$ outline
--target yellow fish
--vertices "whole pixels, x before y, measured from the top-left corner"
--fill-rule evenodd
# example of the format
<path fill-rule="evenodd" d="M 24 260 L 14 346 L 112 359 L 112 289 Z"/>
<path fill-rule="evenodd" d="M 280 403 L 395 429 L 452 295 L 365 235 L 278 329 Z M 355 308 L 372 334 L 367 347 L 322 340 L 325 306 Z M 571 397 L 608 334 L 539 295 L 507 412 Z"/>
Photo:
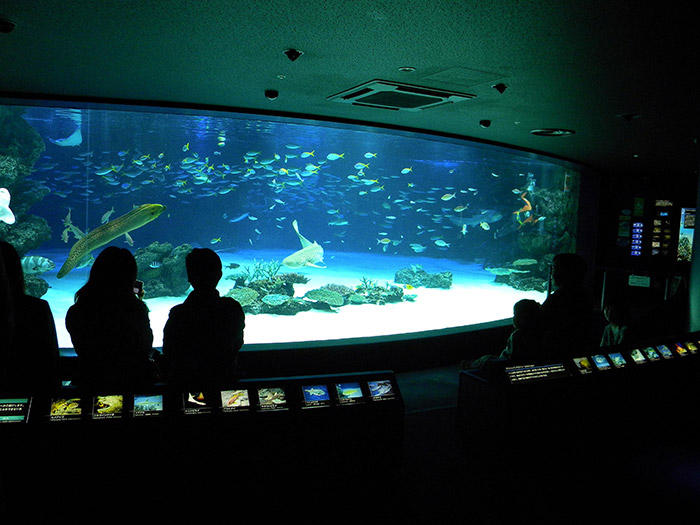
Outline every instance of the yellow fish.
<path fill-rule="evenodd" d="M 212 244 L 216 244 L 220 242 L 221 242 L 221 237 L 217 238 L 213 238 L 210 242 Z"/>
<path fill-rule="evenodd" d="M 185 152 L 189 150 L 189 142 L 187 143 L 182 147 L 182 151 Z"/>
<path fill-rule="evenodd" d="M 490 225 L 487 222 L 483 221 L 480 223 L 481 228 L 485 230 L 489 230 L 490 229 Z"/>
<path fill-rule="evenodd" d="M 450 200 L 456 196 L 456 193 L 449 194 L 448 192 L 448 194 L 444 194 L 441 198 L 441 200 L 446 201 Z"/>
<path fill-rule="evenodd" d="M 379 244 L 387 244 L 391 243 L 391 240 L 388 238 L 381 238 L 383 239 L 378 239 L 377 242 Z"/>
<path fill-rule="evenodd" d="M 463 206 L 461 205 L 454 208 L 455 213 L 456 212 L 461 212 L 465 210 L 469 206 L 465 205 Z"/>

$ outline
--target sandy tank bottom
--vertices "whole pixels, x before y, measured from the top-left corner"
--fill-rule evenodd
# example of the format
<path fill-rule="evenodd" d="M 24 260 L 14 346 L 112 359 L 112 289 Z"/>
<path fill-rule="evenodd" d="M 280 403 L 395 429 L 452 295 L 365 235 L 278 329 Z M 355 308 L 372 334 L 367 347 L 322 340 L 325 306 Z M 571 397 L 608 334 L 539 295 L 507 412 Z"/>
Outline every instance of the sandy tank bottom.
<path fill-rule="evenodd" d="M 510 318 L 514 302 L 525 298 L 543 302 L 545 294 L 534 291 L 523 292 L 493 281 L 494 277 L 475 263 L 462 263 L 446 259 L 343 253 L 326 253 L 327 268 L 281 269 L 281 272 L 302 272 L 311 279 L 307 284 L 294 284 L 295 297 L 302 297 L 306 292 L 331 283 L 340 284 L 353 288 L 359 284 L 362 277 L 373 280 L 380 285 L 393 284 L 394 272 L 400 268 L 418 264 L 431 273 L 453 271 L 453 283 L 450 289 L 435 289 L 420 287 L 405 289 L 403 293 L 415 295 L 415 300 L 381 305 L 370 304 L 341 306 L 334 311 L 311 310 L 291 316 L 264 314 L 246 315 L 245 345 L 296 343 L 366 337 L 388 336 L 458 327 Z M 50 288 L 42 298 L 49 302 L 55 319 L 60 348 L 72 348 L 72 342 L 65 326 L 65 315 L 73 300 L 74 293 L 86 282 L 88 270 L 75 270 L 59 281 L 55 271 L 42 276 L 49 282 Z M 222 295 L 231 289 L 233 281 L 225 278 L 237 272 L 226 267 L 230 264 L 252 265 L 254 261 L 282 260 L 287 251 L 250 251 L 220 254 L 224 268 L 224 277 L 217 288 Z M 171 308 L 183 301 L 186 297 L 159 297 L 145 300 L 149 308 L 155 348 L 162 346 L 163 329 Z M 57 255 L 57 268 L 62 263 Z"/>

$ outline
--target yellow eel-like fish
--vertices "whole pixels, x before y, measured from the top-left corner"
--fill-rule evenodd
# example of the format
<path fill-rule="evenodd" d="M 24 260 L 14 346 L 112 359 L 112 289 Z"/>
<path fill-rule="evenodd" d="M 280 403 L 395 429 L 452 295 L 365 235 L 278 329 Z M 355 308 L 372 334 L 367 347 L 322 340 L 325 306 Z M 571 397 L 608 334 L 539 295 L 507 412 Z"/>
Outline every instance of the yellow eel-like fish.
<path fill-rule="evenodd" d="M 154 220 L 166 209 L 164 205 L 158 204 L 144 204 L 135 208 L 129 212 L 98 227 L 80 239 L 73 245 L 65 262 L 57 274 L 57 278 L 61 278 L 71 271 L 78 263 L 86 255 L 116 238 L 142 226 Z"/>

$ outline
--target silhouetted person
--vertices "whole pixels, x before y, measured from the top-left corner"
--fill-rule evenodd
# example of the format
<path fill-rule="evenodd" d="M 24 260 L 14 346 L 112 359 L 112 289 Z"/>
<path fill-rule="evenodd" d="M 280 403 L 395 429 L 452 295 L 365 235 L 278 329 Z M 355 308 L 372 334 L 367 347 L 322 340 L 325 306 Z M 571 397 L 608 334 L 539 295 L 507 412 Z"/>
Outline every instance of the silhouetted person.
<path fill-rule="evenodd" d="M 630 340 L 630 330 L 628 324 L 626 303 L 618 298 L 607 303 L 603 309 L 603 314 L 607 322 L 602 334 L 600 346 L 614 346 L 622 344 Z"/>
<path fill-rule="evenodd" d="M 108 392 L 133 391 L 150 385 L 154 378 L 152 336 L 147 307 L 135 294 L 137 267 L 134 257 L 129 250 L 112 246 L 104 249 L 94 261 L 87 283 L 75 293 L 75 303 L 67 312 L 66 325 L 79 358 L 79 384 L 85 389 L 93 393 Z"/>
<path fill-rule="evenodd" d="M 59 388 L 58 363 L 59 353 L 54 319 L 48 303 L 44 300 L 30 296 L 25 293 L 25 282 L 20 258 L 13 245 L 0 240 L 0 257 L 4 271 L 4 291 L 0 299 L 2 303 L 2 330 L 0 344 L 0 391 L 34 394 L 46 394 Z"/>
<path fill-rule="evenodd" d="M 524 299 L 515 303 L 514 310 L 513 324 L 515 329 L 509 336 L 506 347 L 500 355 L 501 359 L 509 360 L 513 364 L 531 364 L 541 362 L 545 357 L 542 350 L 542 338 L 541 305 L 536 301 L 529 299 Z"/>
<path fill-rule="evenodd" d="M 542 346 L 541 305 L 536 301 L 529 299 L 524 299 L 515 303 L 513 309 L 513 325 L 514 329 L 509 336 L 504 349 L 498 356 L 487 354 L 469 363 L 469 368 L 478 368 L 482 370 L 492 369 L 499 366 L 537 363 L 543 361 Z"/>
<path fill-rule="evenodd" d="M 194 289 L 183 303 L 172 308 L 164 328 L 163 353 L 169 364 L 170 378 L 173 385 L 180 388 L 213 389 L 230 384 L 236 379 L 238 350 L 242 347 L 245 316 L 240 304 L 232 298 L 220 297 L 216 287 L 222 275 L 221 259 L 214 251 L 204 248 L 195 248 L 186 257 L 187 278 Z"/>
<path fill-rule="evenodd" d="M 591 332 L 593 316 L 593 302 L 592 295 L 584 285 L 586 270 L 585 260 L 579 255 L 567 253 L 555 255 L 552 265 L 552 279 L 556 289 L 544 302 L 542 306 L 543 338 L 544 351 L 548 358 L 554 361 L 559 361 L 579 355 L 587 349 L 593 341 Z"/>

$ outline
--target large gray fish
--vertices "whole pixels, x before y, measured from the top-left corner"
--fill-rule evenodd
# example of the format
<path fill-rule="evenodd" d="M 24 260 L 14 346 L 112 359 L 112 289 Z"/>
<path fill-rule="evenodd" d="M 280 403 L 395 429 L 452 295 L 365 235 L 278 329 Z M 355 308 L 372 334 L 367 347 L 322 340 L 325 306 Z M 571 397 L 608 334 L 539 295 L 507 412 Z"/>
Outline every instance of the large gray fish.
<path fill-rule="evenodd" d="M 503 214 L 497 210 L 489 209 L 484 209 L 478 214 L 466 217 L 450 216 L 449 219 L 456 225 L 461 226 L 474 227 L 479 226 L 482 222 L 486 222 L 488 224 L 497 222 L 503 219 Z"/>
<path fill-rule="evenodd" d="M 35 275 L 44 273 L 53 270 L 55 267 L 55 263 L 49 259 L 41 256 L 26 256 L 21 259 L 22 269 L 25 275 Z"/>
<path fill-rule="evenodd" d="M 292 225 L 300 240 L 302 248 L 287 257 L 282 261 L 285 266 L 292 268 L 298 268 L 304 266 L 311 266 L 319 268 L 326 268 L 316 263 L 323 262 L 323 248 L 317 243 L 308 241 L 299 231 L 297 221 L 293 220 Z"/>

